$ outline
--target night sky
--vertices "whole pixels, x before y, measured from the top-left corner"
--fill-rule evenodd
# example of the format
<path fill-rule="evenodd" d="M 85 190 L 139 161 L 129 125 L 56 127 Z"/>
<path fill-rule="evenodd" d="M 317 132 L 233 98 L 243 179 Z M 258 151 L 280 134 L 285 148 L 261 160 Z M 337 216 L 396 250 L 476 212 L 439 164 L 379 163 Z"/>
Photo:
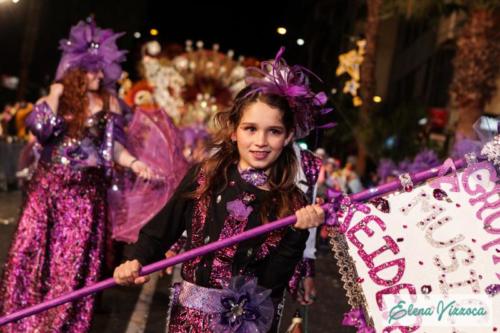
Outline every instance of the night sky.
<path fill-rule="evenodd" d="M 0 44 L 3 52 L 0 58 L 0 74 L 19 75 L 23 43 L 29 26 L 37 26 L 31 64 L 29 67 L 30 89 L 51 83 L 59 58 L 58 41 L 68 35 L 70 26 L 94 13 L 98 26 L 128 33 L 119 40 L 119 46 L 130 51 L 124 68 L 133 72 L 138 58 L 140 45 L 149 38 L 149 29 L 154 28 L 159 30 L 158 40 L 163 43 L 177 43 L 183 46 L 186 39 L 203 40 L 206 48 L 215 43 L 220 44 L 221 51 L 234 50 L 237 57 L 241 55 L 264 59 L 273 57 L 281 44 L 287 47 L 286 58 L 290 63 L 303 62 L 309 56 L 311 46 L 309 40 L 328 33 L 321 25 L 321 19 L 313 16 L 323 15 L 321 7 L 330 1 L 295 0 L 289 1 L 199 1 L 180 0 L 176 1 L 136 1 L 123 0 L 119 1 L 101 0 L 20 0 L 16 5 L 9 0 L 4 0 L 0 5 Z M 276 28 L 281 25 L 286 26 L 288 32 L 286 36 L 277 35 Z M 306 44 L 301 47 L 296 44 L 296 38 L 305 38 Z M 132 36 L 138 30 L 143 36 L 137 40 Z M 38 26 L 34 19 L 38 11 Z"/>

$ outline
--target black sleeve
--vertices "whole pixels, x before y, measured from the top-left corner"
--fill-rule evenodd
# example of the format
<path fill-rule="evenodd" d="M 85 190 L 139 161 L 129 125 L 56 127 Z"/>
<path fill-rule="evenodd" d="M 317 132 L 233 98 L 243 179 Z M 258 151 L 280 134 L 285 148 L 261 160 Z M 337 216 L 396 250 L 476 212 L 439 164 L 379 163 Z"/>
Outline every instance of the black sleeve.
<path fill-rule="evenodd" d="M 268 260 L 264 262 L 258 270 L 258 281 L 260 285 L 268 289 L 272 289 L 271 297 L 281 297 L 282 293 L 287 285 L 294 272 L 296 265 L 302 258 L 309 232 L 308 230 L 298 230 L 288 227 L 284 236 L 278 246 L 270 256 Z"/>
<path fill-rule="evenodd" d="M 164 259 L 164 253 L 179 239 L 186 227 L 185 216 L 189 201 L 194 199 L 187 198 L 185 194 L 195 190 L 197 185 L 197 178 L 199 171 L 199 166 L 193 166 L 187 173 L 168 202 L 156 216 L 141 229 L 138 240 L 134 246 L 134 251 L 131 259 L 136 259 L 143 265 L 145 265 L 159 260 Z"/>

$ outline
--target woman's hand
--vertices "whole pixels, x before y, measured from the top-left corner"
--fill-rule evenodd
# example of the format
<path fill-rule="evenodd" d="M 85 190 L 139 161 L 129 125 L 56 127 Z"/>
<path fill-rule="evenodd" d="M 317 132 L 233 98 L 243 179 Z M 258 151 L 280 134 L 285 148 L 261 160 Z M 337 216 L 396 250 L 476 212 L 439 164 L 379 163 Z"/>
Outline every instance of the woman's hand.
<path fill-rule="evenodd" d="M 308 205 L 298 210 L 295 214 L 297 218 L 297 222 L 295 223 L 294 228 L 299 229 L 307 229 L 311 228 L 316 227 L 324 223 L 325 215 L 323 209 L 318 205 Z"/>
<path fill-rule="evenodd" d="M 36 104 L 43 103 L 43 102 L 47 103 L 54 114 L 57 114 L 57 112 L 59 104 L 59 99 L 63 93 L 64 89 L 64 85 L 60 83 L 55 83 L 50 86 L 48 95 L 43 97 L 38 100 L 37 100 Z"/>
<path fill-rule="evenodd" d="M 64 89 L 64 85 L 60 83 L 55 83 L 50 86 L 49 96 L 54 98 L 55 99 L 59 99 L 59 98 L 63 93 Z"/>
<path fill-rule="evenodd" d="M 145 283 L 149 281 L 150 277 L 148 276 L 139 276 L 140 271 L 142 267 L 138 260 L 131 261 L 127 261 L 119 266 L 115 268 L 113 275 L 115 282 L 120 285 L 140 285 Z"/>
<path fill-rule="evenodd" d="M 130 167 L 132 171 L 140 177 L 145 179 L 148 180 L 154 177 L 154 173 L 146 164 L 141 161 L 137 160 L 135 160 L 131 163 Z"/>

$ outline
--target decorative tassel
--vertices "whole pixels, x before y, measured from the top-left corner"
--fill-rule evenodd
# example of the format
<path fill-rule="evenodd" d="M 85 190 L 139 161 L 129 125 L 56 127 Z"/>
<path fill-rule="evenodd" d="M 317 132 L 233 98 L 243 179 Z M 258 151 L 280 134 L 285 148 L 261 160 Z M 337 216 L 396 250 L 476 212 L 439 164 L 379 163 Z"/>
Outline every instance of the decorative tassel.
<path fill-rule="evenodd" d="M 299 311 L 298 309 L 295 313 L 294 317 L 292 318 L 292 322 L 288 329 L 287 329 L 286 333 L 302 333 L 303 331 L 303 327 L 302 323 L 303 321 Z"/>

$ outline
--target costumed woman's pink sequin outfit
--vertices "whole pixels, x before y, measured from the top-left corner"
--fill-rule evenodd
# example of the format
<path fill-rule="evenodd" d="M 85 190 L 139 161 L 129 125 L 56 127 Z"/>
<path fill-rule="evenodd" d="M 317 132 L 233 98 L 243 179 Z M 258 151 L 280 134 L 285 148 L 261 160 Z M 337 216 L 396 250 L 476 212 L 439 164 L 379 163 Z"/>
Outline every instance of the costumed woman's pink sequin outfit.
<path fill-rule="evenodd" d="M 87 119 L 83 137 L 77 141 L 66 136 L 64 121 L 51 110 L 46 103 L 37 105 L 27 121 L 29 127 L 37 137 L 43 148 L 38 166 L 28 186 L 24 206 L 5 266 L 0 293 L 0 314 L 4 315 L 31 306 L 94 283 L 99 280 L 105 242 L 107 235 L 106 200 L 107 182 L 106 171 L 110 166 L 114 140 L 122 136 L 119 116 L 103 110 Z M 75 302 L 62 305 L 2 327 L 0 332 L 86 332 L 90 325 L 93 306 L 93 297 L 86 297 Z"/>

